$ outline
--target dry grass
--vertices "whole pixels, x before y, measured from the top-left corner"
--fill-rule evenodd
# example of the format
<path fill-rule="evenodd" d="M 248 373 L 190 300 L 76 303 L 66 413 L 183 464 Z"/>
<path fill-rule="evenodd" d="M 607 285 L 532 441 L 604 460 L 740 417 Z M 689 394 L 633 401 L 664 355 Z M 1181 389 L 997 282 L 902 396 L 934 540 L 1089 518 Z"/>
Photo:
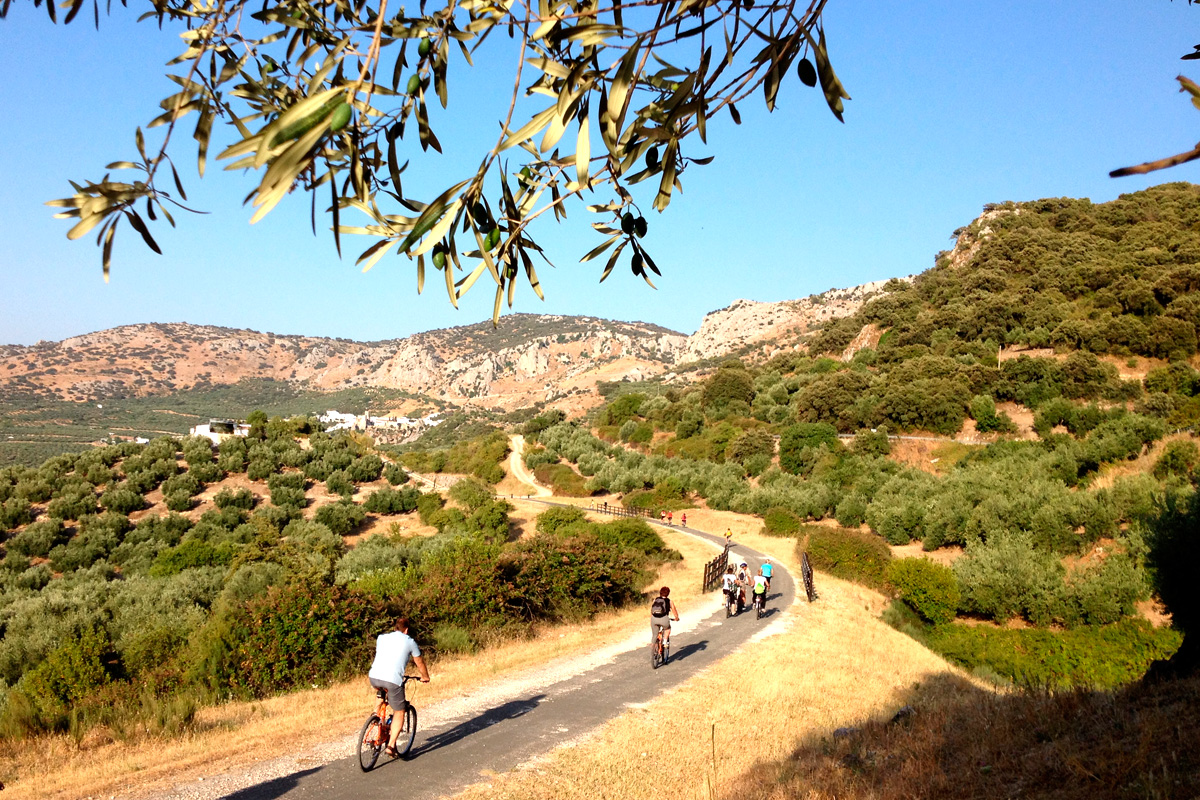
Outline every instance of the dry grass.
<path fill-rule="evenodd" d="M 611 721 L 596 732 L 533 763 L 468 790 L 465 798 L 657 798 L 661 797 L 710 798 L 755 767 L 756 760 L 782 760 L 801 743 L 843 725 L 894 712 L 907 699 L 912 686 L 957 674 L 950 666 L 912 640 L 885 625 L 876 617 L 879 596 L 865 588 L 819 575 L 820 601 L 812 606 L 799 602 L 772 627 L 777 633 L 747 645 L 659 699 Z M 724 512 L 696 510 L 694 522 L 700 528 L 717 532 L 732 528 L 735 542 L 767 552 L 797 574 L 791 539 L 764 538 L 754 533 L 758 520 Z M 742 797 L 761 797 L 761 791 L 751 791 Z"/>
<path fill-rule="evenodd" d="M 150 795 L 193 777 L 234 769 L 286 753 L 293 753 L 330 740 L 332 731 L 341 736 L 353 734 L 373 700 L 365 681 L 360 679 L 255 702 L 233 702 L 199 711 L 193 731 L 178 739 L 149 738 L 138 741 L 116 741 L 108 731 L 95 730 L 77 746 L 68 736 L 49 736 L 22 743 L 8 743 L 0 752 L 0 778 L 6 783 L 5 800 L 32 798 L 71 800 L 135 791 Z M 637 607 L 600 615 L 585 623 L 545 627 L 528 640 L 499 642 L 477 654 L 438 661 L 432 668 L 433 682 L 418 687 L 413 701 L 423 708 L 462 695 L 489 682 L 535 669 L 557 658 L 575 656 L 624 639 L 644 627 L 645 609 Z M 666 565 L 654 582 L 672 585 L 682 610 L 697 598 L 703 564 L 713 556 L 713 548 L 693 537 L 669 530 L 661 531 L 668 545 L 682 552 L 686 559 Z"/>
<path fill-rule="evenodd" d="M 839 739 L 813 735 L 785 757 L 761 765 L 721 791 L 721 797 L 779 799 L 848 797 L 878 799 L 957 797 L 1052 797 L 1067 800 L 1103 798 L 1194 798 L 1200 795 L 1200 753 L 1194 745 L 1200 738 L 1200 678 L 1133 686 L 1115 693 L 1078 691 L 1055 694 L 993 694 L 948 676 L 937 676 L 908 696 L 916 714 L 895 725 L 884 715 Z"/>

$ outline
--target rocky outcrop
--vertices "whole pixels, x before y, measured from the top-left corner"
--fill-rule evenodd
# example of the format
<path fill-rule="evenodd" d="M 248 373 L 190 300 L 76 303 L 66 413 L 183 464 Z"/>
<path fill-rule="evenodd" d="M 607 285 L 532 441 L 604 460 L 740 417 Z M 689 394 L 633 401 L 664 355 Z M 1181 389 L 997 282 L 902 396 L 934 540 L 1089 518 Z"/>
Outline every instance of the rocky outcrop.
<path fill-rule="evenodd" d="M 683 363 L 717 358 L 761 344 L 776 350 L 783 343 L 795 342 L 804 334 L 825 322 L 855 313 L 866 301 L 881 294 L 886 281 L 875 281 L 846 289 L 832 290 L 800 300 L 769 303 L 738 299 L 728 307 L 706 315 L 698 331 L 690 337 L 679 360 Z M 912 281 L 911 275 L 900 280 Z"/>

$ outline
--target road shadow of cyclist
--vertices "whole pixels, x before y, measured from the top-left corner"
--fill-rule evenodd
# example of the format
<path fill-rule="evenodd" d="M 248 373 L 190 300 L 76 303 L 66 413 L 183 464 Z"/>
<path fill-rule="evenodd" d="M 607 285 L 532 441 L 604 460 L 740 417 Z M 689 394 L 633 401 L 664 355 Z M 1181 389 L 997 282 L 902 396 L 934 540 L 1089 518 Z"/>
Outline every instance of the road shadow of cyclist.
<path fill-rule="evenodd" d="M 707 649 L 708 644 L 708 640 L 707 639 L 689 643 L 670 653 L 669 662 L 674 662 L 686 659 L 688 657 Z"/>
<path fill-rule="evenodd" d="M 244 788 L 222 796 L 222 800 L 275 800 L 287 794 L 297 787 L 302 779 L 325 769 L 323 765 L 276 778 L 263 783 Z"/>
<path fill-rule="evenodd" d="M 475 733 L 498 723 L 523 716 L 537 707 L 547 696 L 542 693 L 533 697 L 508 702 L 490 709 L 445 731 L 430 736 L 412 749 L 404 760 L 411 760 L 424 754 L 457 742 Z M 418 726 L 418 739 L 421 731 Z"/>

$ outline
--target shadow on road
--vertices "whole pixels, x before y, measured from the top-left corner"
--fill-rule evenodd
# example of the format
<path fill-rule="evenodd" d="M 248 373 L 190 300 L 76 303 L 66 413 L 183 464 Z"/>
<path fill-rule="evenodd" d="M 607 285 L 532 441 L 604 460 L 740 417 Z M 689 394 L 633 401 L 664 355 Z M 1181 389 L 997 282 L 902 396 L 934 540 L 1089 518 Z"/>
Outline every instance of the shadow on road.
<path fill-rule="evenodd" d="M 325 767 L 321 766 L 301 771 L 256 785 L 222 796 L 221 800 L 274 800 L 285 795 L 297 787 L 301 779 L 316 773 Z"/>
<path fill-rule="evenodd" d="M 687 644 L 670 654 L 670 662 L 672 663 L 686 659 L 688 656 L 693 655 L 707 649 L 708 643 L 708 639 Z"/>
<path fill-rule="evenodd" d="M 508 702 L 487 711 L 450 729 L 434 735 L 417 746 L 408 754 L 406 761 L 454 743 L 498 723 L 523 716 L 533 710 L 545 699 L 546 695 L 542 694 L 530 698 Z"/>

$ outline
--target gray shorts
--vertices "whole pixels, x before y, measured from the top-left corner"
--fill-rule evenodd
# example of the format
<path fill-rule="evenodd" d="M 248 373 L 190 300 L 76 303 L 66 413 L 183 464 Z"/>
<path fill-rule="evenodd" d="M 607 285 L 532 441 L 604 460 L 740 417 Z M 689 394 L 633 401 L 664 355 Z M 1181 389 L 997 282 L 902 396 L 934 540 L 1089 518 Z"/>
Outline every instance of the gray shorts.
<path fill-rule="evenodd" d="M 373 687 L 387 690 L 387 695 L 388 705 L 395 711 L 402 711 L 405 707 L 405 688 L 403 684 L 398 684 L 374 678 L 369 678 L 370 684 Z"/>
<path fill-rule="evenodd" d="M 651 644 L 655 642 L 660 629 L 669 632 L 671 628 L 671 619 L 669 614 L 663 617 L 656 617 L 652 616 L 651 621 Z"/>

